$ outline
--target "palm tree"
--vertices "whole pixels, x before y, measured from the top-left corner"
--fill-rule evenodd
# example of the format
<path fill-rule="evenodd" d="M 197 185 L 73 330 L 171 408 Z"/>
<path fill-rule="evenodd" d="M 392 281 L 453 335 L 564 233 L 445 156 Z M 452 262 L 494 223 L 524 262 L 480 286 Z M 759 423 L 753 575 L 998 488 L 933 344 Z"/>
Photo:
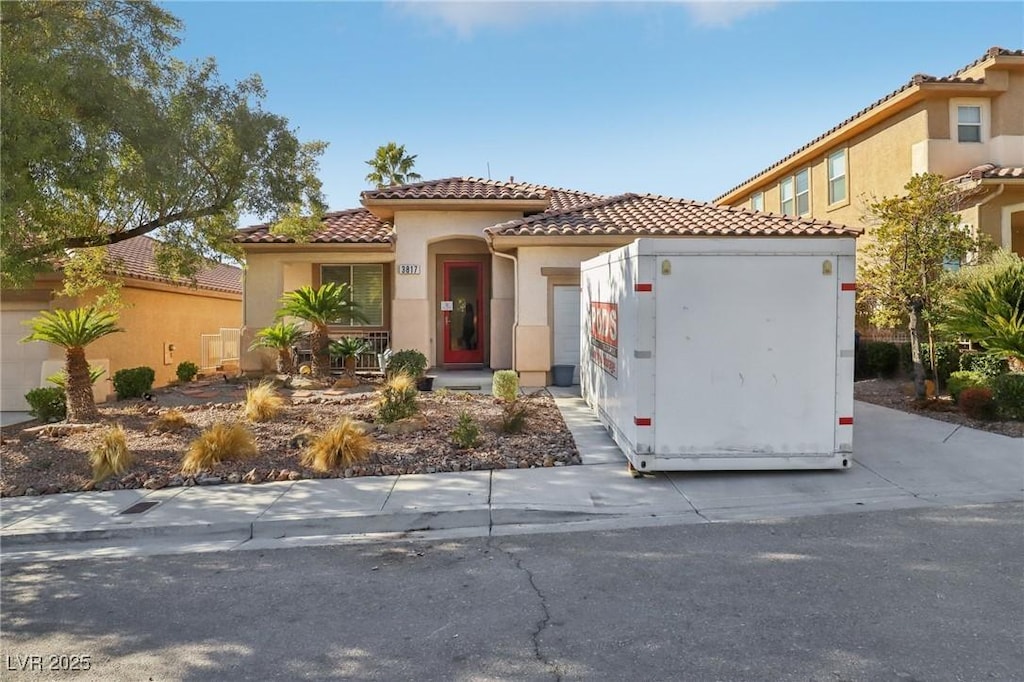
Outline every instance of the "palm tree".
<path fill-rule="evenodd" d="M 327 376 L 330 370 L 328 348 L 329 343 L 328 326 L 343 319 L 353 319 L 365 323 L 366 319 L 359 310 L 359 305 L 350 300 L 349 287 L 343 283 L 325 283 L 317 289 L 306 286 L 285 294 L 281 299 L 281 307 L 277 313 L 278 317 L 291 316 L 310 322 L 311 328 L 312 372 L 314 376 L 321 377 Z"/>
<path fill-rule="evenodd" d="M 417 155 L 406 156 L 405 145 L 398 145 L 394 142 L 390 142 L 377 148 L 374 158 L 365 162 L 372 170 L 365 179 L 379 189 L 386 187 L 407 184 L 421 179 L 420 175 L 412 171 Z"/>
<path fill-rule="evenodd" d="M 282 374 L 291 374 L 295 372 L 294 360 L 292 356 L 292 347 L 298 343 L 303 334 L 298 324 L 280 321 L 275 324 L 259 330 L 250 346 L 250 351 L 262 347 L 278 350 L 277 367 L 278 372 Z"/>
<path fill-rule="evenodd" d="M 29 321 L 32 333 L 21 342 L 42 341 L 57 345 L 65 349 L 66 392 L 69 422 L 94 422 L 99 420 L 99 414 L 93 397 L 89 366 L 85 357 L 85 347 L 109 334 L 125 331 L 116 326 L 117 316 L 91 306 L 68 310 L 42 311 L 39 316 Z"/>

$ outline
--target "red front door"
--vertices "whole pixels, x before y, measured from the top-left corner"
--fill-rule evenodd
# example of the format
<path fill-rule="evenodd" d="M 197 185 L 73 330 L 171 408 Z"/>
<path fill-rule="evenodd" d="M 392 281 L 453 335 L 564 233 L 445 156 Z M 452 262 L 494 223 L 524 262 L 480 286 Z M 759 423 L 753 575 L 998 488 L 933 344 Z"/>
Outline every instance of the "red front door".
<path fill-rule="evenodd" d="M 482 262 L 462 261 L 449 261 L 443 263 L 443 299 L 441 305 L 443 320 L 443 341 L 444 345 L 443 360 L 445 364 L 482 364 L 484 359 L 484 349 L 486 325 L 484 317 L 483 296 L 483 266 Z"/>

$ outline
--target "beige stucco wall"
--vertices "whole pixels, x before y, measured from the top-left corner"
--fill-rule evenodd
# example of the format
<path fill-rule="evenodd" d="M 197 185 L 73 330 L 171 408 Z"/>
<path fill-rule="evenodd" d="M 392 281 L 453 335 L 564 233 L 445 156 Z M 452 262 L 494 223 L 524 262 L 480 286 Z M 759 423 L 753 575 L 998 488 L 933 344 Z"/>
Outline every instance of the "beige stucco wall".
<path fill-rule="evenodd" d="M 109 393 L 113 395 L 112 375 L 119 370 L 143 366 L 151 367 L 156 373 L 155 386 L 163 386 L 176 378 L 177 364 L 187 360 L 200 365 L 200 334 L 217 334 L 221 328 L 240 328 L 243 309 L 240 296 L 187 288 L 153 287 L 125 285 L 120 292 L 125 307 L 118 312 L 118 325 L 126 331 L 105 337 L 86 348 L 87 358 L 110 360 L 110 373 L 104 377 Z M 89 302 L 59 298 L 52 303 L 52 308 L 72 308 Z M 50 358 L 56 360 L 63 359 L 63 350 L 51 345 Z M 173 344 L 176 349 L 165 356 L 165 344 Z"/>

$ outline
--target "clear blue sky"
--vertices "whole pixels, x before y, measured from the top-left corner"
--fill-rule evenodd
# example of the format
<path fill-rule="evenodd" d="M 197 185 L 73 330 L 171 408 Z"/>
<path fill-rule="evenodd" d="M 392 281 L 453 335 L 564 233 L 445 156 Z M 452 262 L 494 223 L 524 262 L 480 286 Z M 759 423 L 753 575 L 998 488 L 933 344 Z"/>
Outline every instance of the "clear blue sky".
<path fill-rule="evenodd" d="M 268 90 L 267 109 L 287 117 L 303 139 L 322 139 L 330 145 L 321 163 L 321 177 L 332 210 L 356 206 L 375 147 L 393 139 L 418 156 L 415 168 L 425 179 L 464 175 L 507 178 L 610 194 L 633 190 L 708 201 L 907 81 L 915 73 L 946 75 L 981 56 L 988 47 L 1024 48 L 1024 2 L 787 2 L 755 3 L 709 2 L 594 3 L 208 2 L 163 3 L 186 24 L 179 56 L 190 60 L 212 55 L 229 82 L 257 72 Z"/>

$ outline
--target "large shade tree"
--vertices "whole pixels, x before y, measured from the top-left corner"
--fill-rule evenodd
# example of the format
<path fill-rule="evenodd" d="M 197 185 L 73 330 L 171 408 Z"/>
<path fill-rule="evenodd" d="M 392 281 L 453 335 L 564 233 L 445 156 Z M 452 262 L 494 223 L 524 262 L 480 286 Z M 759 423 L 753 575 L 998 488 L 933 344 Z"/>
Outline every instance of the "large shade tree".
<path fill-rule="evenodd" d="M 84 348 L 105 336 L 124 330 L 117 327 L 117 317 L 112 313 L 99 310 L 93 306 L 68 310 L 43 311 L 29 322 L 31 332 L 22 342 L 41 341 L 62 347 L 65 351 L 65 389 L 68 411 L 68 422 L 94 422 L 99 420 L 99 415 L 92 392 L 92 379 Z"/>
<path fill-rule="evenodd" d="M 405 145 L 399 145 L 394 142 L 389 142 L 377 148 L 373 159 L 365 162 L 371 168 L 371 172 L 366 176 L 366 180 L 378 188 L 401 185 L 420 180 L 421 176 L 412 170 L 418 155 L 406 155 Z"/>
<path fill-rule="evenodd" d="M 948 263 L 965 261 L 970 253 L 981 249 L 978 239 L 960 225 L 960 217 L 957 211 L 963 198 L 958 189 L 934 173 L 913 176 L 905 186 L 905 194 L 871 201 L 868 211 L 871 224 L 867 234 L 870 241 L 864 250 L 865 261 L 858 276 L 861 301 L 869 310 L 872 323 L 880 327 L 893 327 L 905 323 L 909 333 L 916 394 L 920 398 L 926 397 L 925 372 L 921 349 L 922 330 L 926 330 L 934 368 L 934 323 L 948 291 L 947 279 L 944 275 Z"/>
<path fill-rule="evenodd" d="M 309 323 L 312 357 L 311 370 L 316 377 L 326 377 L 330 372 L 329 343 L 329 325 L 337 323 L 342 320 L 355 320 L 366 324 L 367 320 L 349 294 L 349 288 L 346 284 L 329 282 L 316 289 L 306 286 L 287 293 L 281 299 L 277 317 L 296 317 Z"/>
<path fill-rule="evenodd" d="M 233 252 L 230 240 L 240 214 L 256 214 L 273 222 L 275 231 L 302 238 L 315 231 L 324 208 L 316 161 L 326 146 L 320 142 L 301 143 L 285 118 L 263 110 L 264 88 L 256 75 L 232 85 L 221 83 L 213 60 L 188 65 L 170 55 L 183 25 L 175 17 L 153 2 L 86 0 L 79 2 L 3 2 L 0 9 L 4 48 L 0 57 L 0 196 L 0 254 L 4 286 L 23 284 L 72 250 L 99 247 L 153 232 L 164 243 L 156 257 L 163 273 L 194 277 L 205 256 Z"/>

